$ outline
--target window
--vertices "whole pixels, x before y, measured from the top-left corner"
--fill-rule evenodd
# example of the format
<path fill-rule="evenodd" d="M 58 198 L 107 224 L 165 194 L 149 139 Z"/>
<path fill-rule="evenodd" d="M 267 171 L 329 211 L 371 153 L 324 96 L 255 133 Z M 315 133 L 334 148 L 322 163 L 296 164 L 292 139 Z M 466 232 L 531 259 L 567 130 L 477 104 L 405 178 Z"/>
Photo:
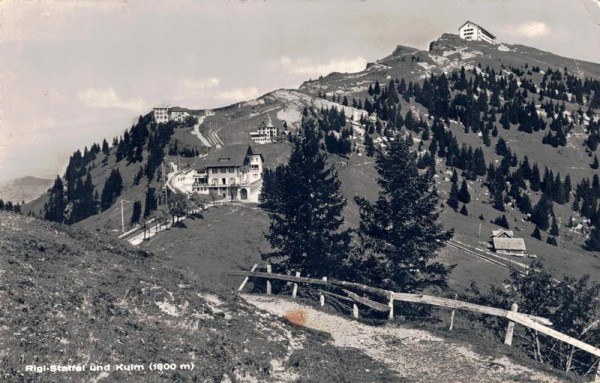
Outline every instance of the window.
<path fill-rule="evenodd" d="M 234 167 L 230 167 L 232 168 L 229 168 L 229 173 L 234 173 L 235 172 L 235 168 Z"/>
<path fill-rule="evenodd" d="M 222 185 L 226 185 L 226 178 L 221 178 L 221 181 Z"/>
<path fill-rule="evenodd" d="M 220 168 L 220 173 L 226 173 L 226 168 Z"/>

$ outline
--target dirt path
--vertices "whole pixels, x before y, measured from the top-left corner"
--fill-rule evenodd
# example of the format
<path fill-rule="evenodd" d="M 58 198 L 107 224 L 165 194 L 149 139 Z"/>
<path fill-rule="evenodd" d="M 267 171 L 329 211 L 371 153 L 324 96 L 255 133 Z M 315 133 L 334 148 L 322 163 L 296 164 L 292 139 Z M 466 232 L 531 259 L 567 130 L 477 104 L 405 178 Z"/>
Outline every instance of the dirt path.
<path fill-rule="evenodd" d="M 426 331 L 393 326 L 375 327 L 363 324 L 351 319 L 325 313 L 304 305 L 283 298 L 250 295 L 244 294 L 244 299 L 259 308 L 273 314 L 285 317 L 292 321 L 310 328 L 331 334 L 335 346 L 357 348 L 375 360 L 384 363 L 393 371 L 416 382 L 487 382 L 546 382 L 559 383 L 560 379 L 539 371 L 520 365 L 507 357 L 496 357 L 477 354 L 467 346 L 451 343 Z"/>

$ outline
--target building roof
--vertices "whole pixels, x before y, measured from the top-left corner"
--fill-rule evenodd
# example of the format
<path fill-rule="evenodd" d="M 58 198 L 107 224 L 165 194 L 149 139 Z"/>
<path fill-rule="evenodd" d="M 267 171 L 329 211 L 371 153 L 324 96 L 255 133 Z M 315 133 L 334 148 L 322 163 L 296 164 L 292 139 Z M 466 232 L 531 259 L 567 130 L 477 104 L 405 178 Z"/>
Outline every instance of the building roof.
<path fill-rule="evenodd" d="M 492 237 L 505 237 L 510 238 L 514 237 L 514 232 L 511 230 L 501 229 L 497 229 L 499 230 L 492 230 Z"/>
<path fill-rule="evenodd" d="M 523 238 L 492 238 L 493 243 L 495 251 L 496 250 L 519 251 L 525 251 L 526 249 L 525 243 Z"/>
<path fill-rule="evenodd" d="M 267 128 L 272 128 L 274 127 L 271 119 L 269 115 L 267 113 Z"/>
<path fill-rule="evenodd" d="M 477 24 L 471 21 L 467 20 L 466 22 L 461 25 L 458 29 L 460 30 L 461 28 L 467 24 L 472 24 L 476 26 L 480 29 L 485 33 L 489 35 L 494 39 L 497 37 L 491 33 L 484 28 Z"/>
<path fill-rule="evenodd" d="M 253 151 L 250 145 L 246 144 L 240 144 L 236 145 L 230 145 L 215 149 L 208 153 L 204 167 L 239 167 L 245 164 L 247 156 L 255 154 L 260 155 L 260 153 Z"/>

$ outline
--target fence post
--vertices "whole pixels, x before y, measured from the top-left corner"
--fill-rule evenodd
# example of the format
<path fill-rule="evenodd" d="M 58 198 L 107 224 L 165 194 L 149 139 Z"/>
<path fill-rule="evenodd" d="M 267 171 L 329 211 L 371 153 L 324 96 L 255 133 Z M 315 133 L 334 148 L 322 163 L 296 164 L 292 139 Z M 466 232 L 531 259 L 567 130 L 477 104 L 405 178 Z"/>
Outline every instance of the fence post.
<path fill-rule="evenodd" d="M 359 318 L 359 313 L 358 306 L 355 304 L 353 304 L 353 308 L 352 315 L 354 318 Z"/>
<path fill-rule="evenodd" d="M 294 283 L 292 293 L 292 298 L 295 299 L 297 295 L 298 285 L 297 283 Z M 300 272 L 296 272 L 295 275 L 296 277 L 300 277 L 301 273 Z"/>
<path fill-rule="evenodd" d="M 504 339 L 504 344 L 507 345 L 511 346 L 513 337 L 515 323 L 511 321 L 509 321 L 506 332 L 505 341 Z M 514 302 L 511 306 L 511 311 L 513 312 L 517 312 L 518 310 L 518 305 Z"/>
<path fill-rule="evenodd" d="M 325 299 L 324 294 L 320 293 L 320 306 L 324 306 L 325 302 Z M 322 279 L 323 281 L 327 281 L 327 277 L 323 277 Z"/>
<path fill-rule="evenodd" d="M 455 309 L 453 309 L 451 313 L 450 322 L 449 331 L 452 331 L 453 329 L 455 314 Z M 457 300 L 458 294 L 455 294 L 455 295 L 454 299 Z"/>
<path fill-rule="evenodd" d="M 393 320 L 394 318 L 394 299 L 393 292 L 390 291 L 389 296 L 389 300 L 388 304 L 389 308 L 389 313 L 388 318 L 389 320 Z"/>
<path fill-rule="evenodd" d="M 595 377 L 592 383 L 600 383 L 600 361 L 598 361 L 598 364 L 596 368 L 596 372 Z"/>
<path fill-rule="evenodd" d="M 269 279 L 267 279 L 266 286 L 266 293 L 267 295 L 271 295 L 272 291 L 271 287 L 271 283 Z M 272 271 L 272 266 L 271 264 L 267 264 L 267 273 L 271 273 Z"/>
<path fill-rule="evenodd" d="M 243 292 L 242 291 L 249 279 L 248 275 L 247 277 L 245 277 L 243 281 L 239 287 L 238 290 L 239 292 Z M 254 272 L 258 265 L 256 264 L 255 264 L 250 271 L 253 272 Z"/>

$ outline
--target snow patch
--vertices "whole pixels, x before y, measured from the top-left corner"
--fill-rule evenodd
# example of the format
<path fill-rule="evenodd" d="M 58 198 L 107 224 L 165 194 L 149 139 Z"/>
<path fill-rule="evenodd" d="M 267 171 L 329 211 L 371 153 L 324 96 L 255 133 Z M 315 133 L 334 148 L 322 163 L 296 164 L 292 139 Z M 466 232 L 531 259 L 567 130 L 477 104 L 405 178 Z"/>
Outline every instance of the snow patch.
<path fill-rule="evenodd" d="M 427 63 L 425 62 L 418 62 L 417 64 L 426 70 L 430 70 L 434 68 L 435 68 L 435 66 Z"/>
<path fill-rule="evenodd" d="M 508 47 L 502 44 L 498 46 L 498 50 L 500 51 L 504 51 L 504 52 L 508 51 L 512 51 Z"/>

